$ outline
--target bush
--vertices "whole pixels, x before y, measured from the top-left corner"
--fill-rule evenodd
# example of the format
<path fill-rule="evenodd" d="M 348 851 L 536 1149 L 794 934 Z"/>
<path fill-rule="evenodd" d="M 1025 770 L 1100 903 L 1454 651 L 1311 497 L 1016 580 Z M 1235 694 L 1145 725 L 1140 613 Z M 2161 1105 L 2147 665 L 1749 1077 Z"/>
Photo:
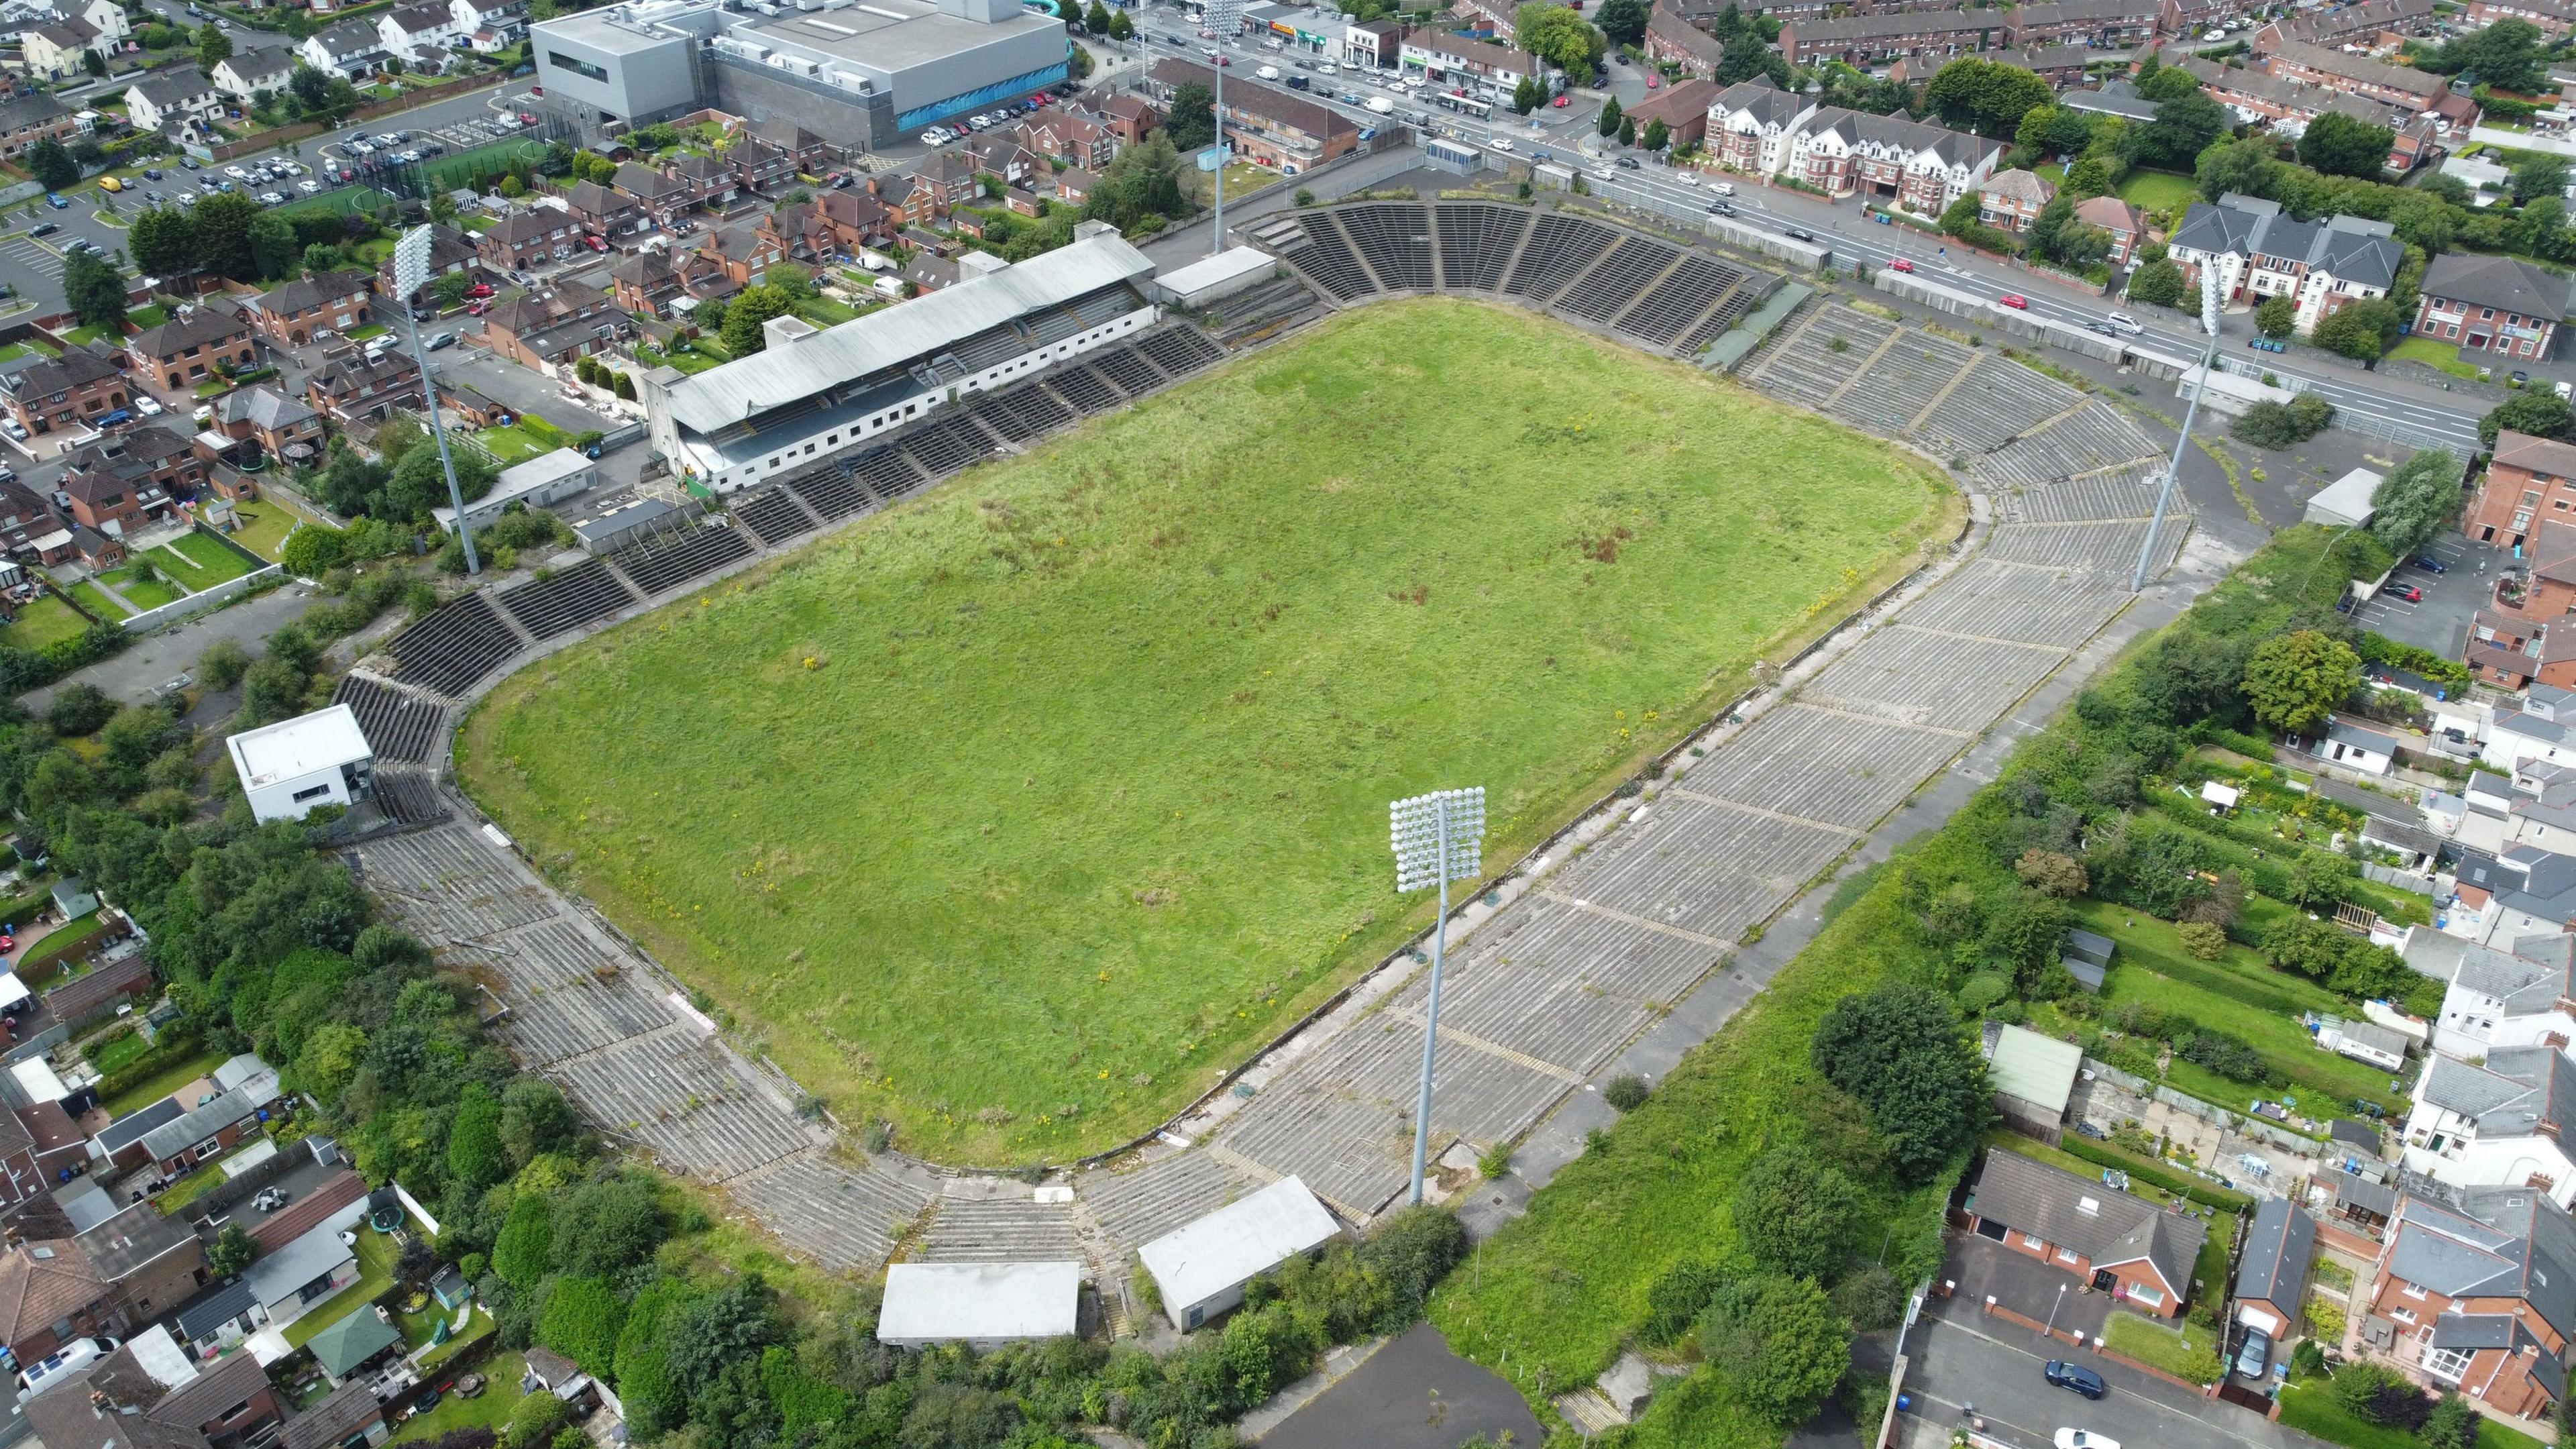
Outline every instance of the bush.
<path fill-rule="evenodd" d="M 203 683 L 216 690 L 228 690 L 238 684 L 252 662 L 247 650 L 240 642 L 229 637 L 220 637 L 210 643 L 200 656 L 198 672 Z"/>
<path fill-rule="evenodd" d="M 46 714 L 46 722 L 60 735 L 75 737 L 89 735 L 100 729 L 116 713 L 116 705 L 96 686 L 83 682 L 77 682 L 65 686 L 57 692 Z"/>
<path fill-rule="evenodd" d="M 523 1398 L 510 1415 L 506 1438 L 507 1449 L 549 1449 L 556 1434 L 571 1423 L 571 1408 L 551 1393 L 534 1393 Z"/>
<path fill-rule="evenodd" d="M 2334 1373 L 2330 1388 L 2333 1399 L 2344 1410 L 2371 1423 L 2410 1430 L 2423 1426 L 2434 1407 L 2429 1396 L 2391 1367 L 2374 1362 L 2354 1362 Z"/>
<path fill-rule="evenodd" d="M 1652 1090 L 1644 1077 L 1633 1074 L 1624 1074 L 1613 1078 L 1603 1089 L 1603 1097 L 1611 1107 L 1623 1113 L 1633 1112 L 1647 1101 Z"/>
<path fill-rule="evenodd" d="M 1649 1345 L 1664 1346 L 1678 1341 L 1707 1307 L 1727 1277 L 1715 1264 L 1697 1260 L 1687 1260 L 1670 1265 L 1648 1287 L 1646 1319 L 1639 1333 Z"/>
<path fill-rule="evenodd" d="M 1902 1319 L 1908 1297 L 1907 1288 L 1895 1273 L 1883 1267 L 1875 1265 L 1856 1271 L 1835 1285 L 1829 1295 L 1832 1306 L 1862 1332 L 1874 1332 L 1892 1328 Z"/>
<path fill-rule="evenodd" d="M 2202 961 L 2217 961 L 2224 955 L 2227 945 L 2227 937 L 2223 928 L 2215 924 L 2203 922 L 2192 922 L 2180 926 L 2178 933 L 2180 942 L 2187 954 Z"/>

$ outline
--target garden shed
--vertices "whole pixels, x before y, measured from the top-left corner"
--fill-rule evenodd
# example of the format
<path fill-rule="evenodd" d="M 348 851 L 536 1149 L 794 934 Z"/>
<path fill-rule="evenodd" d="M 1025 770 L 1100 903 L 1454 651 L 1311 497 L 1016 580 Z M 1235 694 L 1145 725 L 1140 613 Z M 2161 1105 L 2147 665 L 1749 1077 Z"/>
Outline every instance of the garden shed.
<path fill-rule="evenodd" d="M 2082 1060 L 2082 1048 L 2016 1025 L 1988 1023 L 1983 1040 L 1999 1116 L 2014 1130 L 2052 1145 L 2058 1142 Z"/>
<path fill-rule="evenodd" d="M 340 1386 L 388 1351 L 402 1345 L 402 1336 L 375 1305 L 368 1304 L 317 1332 L 306 1345 L 333 1386 Z"/>
<path fill-rule="evenodd" d="M 2062 949 L 2061 964 L 2087 990 L 2098 993 L 2102 988 L 2117 945 L 2110 937 L 2080 929 L 2070 929 Z"/>

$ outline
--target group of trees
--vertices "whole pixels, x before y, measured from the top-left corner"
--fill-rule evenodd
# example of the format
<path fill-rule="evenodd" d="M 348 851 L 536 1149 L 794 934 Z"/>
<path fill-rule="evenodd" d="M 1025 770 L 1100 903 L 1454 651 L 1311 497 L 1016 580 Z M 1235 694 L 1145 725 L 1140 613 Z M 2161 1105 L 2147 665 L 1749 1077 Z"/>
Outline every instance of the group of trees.
<path fill-rule="evenodd" d="M 1081 30 L 1091 35 L 1121 42 L 1135 39 L 1136 29 L 1125 7 L 1113 10 L 1099 0 L 1091 0 L 1087 10 L 1067 13 L 1068 26 L 1078 25 Z"/>
<path fill-rule="evenodd" d="M 2329 426 L 2337 410 L 2314 392 L 2300 392 L 2287 403 L 2261 401 L 2248 408 L 2231 426 L 2231 435 L 2254 446 L 2277 450 L 2291 447 Z"/>
<path fill-rule="evenodd" d="M 345 216 L 324 212 L 289 213 L 264 209 L 255 198 L 236 192 L 208 196 L 193 208 L 155 207 L 134 216 L 129 229 L 129 246 L 134 263 L 147 275 L 169 276 L 204 270 L 244 282 L 272 281 L 297 275 L 306 265 L 309 254 L 333 266 L 346 261 L 341 248 L 382 235 L 382 228 L 373 218 L 356 212 Z"/>
<path fill-rule="evenodd" d="M 323 506 L 344 517 L 373 519 L 402 528 L 427 522 L 433 509 L 449 504 L 446 473 L 434 440 L 406 418 L 397 417 L 380 426 L 373 441 L 382 461 L 366 457 L 342 438 L 335 439 L 327 464 L 307 483 Z M 460 489 L 468 503 L 488 494 L 497 474 L 484 455 L 471 450 L 450 449 Z"/>

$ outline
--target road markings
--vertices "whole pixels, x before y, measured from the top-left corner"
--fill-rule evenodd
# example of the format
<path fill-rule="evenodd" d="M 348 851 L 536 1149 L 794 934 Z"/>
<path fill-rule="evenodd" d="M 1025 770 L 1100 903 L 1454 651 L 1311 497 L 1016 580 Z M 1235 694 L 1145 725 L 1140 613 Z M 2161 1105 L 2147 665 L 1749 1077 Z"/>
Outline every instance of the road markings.
<path fill-rule="evenodd" d="M 1956 1331 L 2042 1364 L 2048 1361 L 2047 1357 L 2020 1345 L 2001 1339 L 1944 1315 L 1934 1315 L 1933 1320 L 1939 1327 Z M 2216 1421 L 2186 1409 L 2147 1398 L 2130 1395 L 2150 1408 L 2188 1419 L 2238 1443 L 2254 1445 L 2258 1442 Z M 1998 1421 L 1986 1415 L 1990 1424 Z M 2049 1437 L 2043 1433 L 2040 1438 L 2045 1442 Z"/>

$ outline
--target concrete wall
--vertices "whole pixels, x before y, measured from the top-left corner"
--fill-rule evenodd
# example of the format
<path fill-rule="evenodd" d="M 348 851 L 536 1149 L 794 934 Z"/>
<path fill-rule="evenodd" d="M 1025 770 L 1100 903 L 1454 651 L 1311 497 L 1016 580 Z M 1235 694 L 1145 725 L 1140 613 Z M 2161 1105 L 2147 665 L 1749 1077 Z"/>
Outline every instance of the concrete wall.
<path fill-rule="evenodd" d="M 705 54 L 705 75 L 710 89 L 709 102 L 717 108 L 755 121 L 792 123 L 842 144 L 873 148 L 890 145 L 898 135 L 894 97 L 883 89 L 865 98 L 711 50 Z"/>
<path fill-rule="evenodd" d="M 1772 232 L 1751 227 L 1724 216 L 1705 214 L 1703 223 L 1706 235 L 1737 249 L 1771 257 L 1810 272 L 1819 272 L 1831 263 L 1830 247 L 1820 245 L 1809 245 Z"/>
<path fill-rule="evenodd" d="M 223 582 L 169 604 L 123 620 L 121 625 L 130 633 L 149 633 L 185 619 L 210 611 L 282 576 L 282 566 L 270 564 L 251 573 Z"/>

